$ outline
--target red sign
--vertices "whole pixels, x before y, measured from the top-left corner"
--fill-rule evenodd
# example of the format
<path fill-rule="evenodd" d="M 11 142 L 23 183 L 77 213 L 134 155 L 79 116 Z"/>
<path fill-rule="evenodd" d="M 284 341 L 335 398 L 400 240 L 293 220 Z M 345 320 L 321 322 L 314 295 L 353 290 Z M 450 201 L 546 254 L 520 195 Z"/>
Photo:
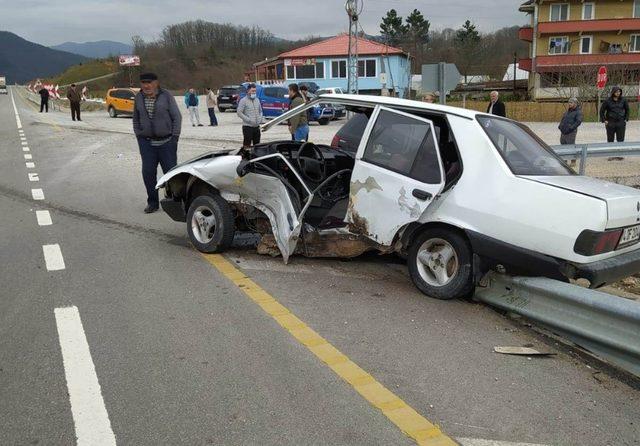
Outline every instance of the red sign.
<path fill-rule="evenodd" d="M 139 66 L 140 64 L 140 60 L 139 56 L 133 55 L 120 55 L 119 58 L 119 65 L 122 66 Z"/>
<path fill-rule="evenodd" d="M 607 70 L 606 66 L 603 66 L 599 68 L 597 79 L 597 88 L 601 90 L 604 89 L 608 80 Z"/>

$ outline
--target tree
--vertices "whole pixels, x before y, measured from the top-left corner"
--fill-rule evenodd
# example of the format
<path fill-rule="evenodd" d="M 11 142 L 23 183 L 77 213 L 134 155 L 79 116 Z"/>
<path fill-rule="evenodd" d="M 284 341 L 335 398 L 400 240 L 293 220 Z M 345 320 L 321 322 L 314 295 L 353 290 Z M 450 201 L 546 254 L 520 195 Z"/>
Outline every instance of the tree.
<path fill-rule="evenodd" d="M 476 26 L 471 23 L 470 20 L 466 20 L 461 29 L 456 32 L 456 41 L 462 44 L 471 43 L 480 43 L 480 37 L 479 33 L 476 29 Z"/>
<path fill-rule="evenodd" d="M 403 21 L 402 17 L 398 15 L 395 9 L 392 9 L 387 12 L 386 16 L 382 18 L 382 22 L 380 25 L 381 35 L 384 37 L 387 44 L 395 46 L 401 43 L 407 33 L 408 27 L 407 25 L 403 25 Z"/>
<path fill-rule="evenodd" d="M 471 69 L 475 62 L 479 60 L 481 41 L 480 35 L 475 26 L 468 20 L 466 20 L 462 27 L 456 32 L 455 43 L 458 55 L 457 65 L 459 69 L 461 69 L 465 79 L 465 84 L 467 81 L 467 77 L 470 73 Z"/>
<path fill-rule="evenodd" d="M 407 31 L 406 33 L 413 50 L 414 60 L 414 72 L 416 72 L 416 67 L 421 67 L 425 45 L 429 40 L 429 34 L 430 22 L 426 20 L 420 11 L 415 8 L 412 13 L 406 18 Z"/>

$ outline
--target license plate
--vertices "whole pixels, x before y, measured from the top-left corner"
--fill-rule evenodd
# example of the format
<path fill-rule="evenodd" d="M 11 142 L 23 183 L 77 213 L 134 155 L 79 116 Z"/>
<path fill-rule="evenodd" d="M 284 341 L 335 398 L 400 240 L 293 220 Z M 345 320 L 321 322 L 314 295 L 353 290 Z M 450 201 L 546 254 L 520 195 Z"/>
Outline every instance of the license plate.
<path fill-rule="evenodd" d="M 619 245 L 624 245 L 632 243 L 640 240 L 640 225 L 624 229 L 624 230 L 619 242 Z"/>
<path fill-rule="evenodd" d="M 226 100 L 230 98 L 227 96 L 222 96 L 221 98 L 222 100 Z"/>

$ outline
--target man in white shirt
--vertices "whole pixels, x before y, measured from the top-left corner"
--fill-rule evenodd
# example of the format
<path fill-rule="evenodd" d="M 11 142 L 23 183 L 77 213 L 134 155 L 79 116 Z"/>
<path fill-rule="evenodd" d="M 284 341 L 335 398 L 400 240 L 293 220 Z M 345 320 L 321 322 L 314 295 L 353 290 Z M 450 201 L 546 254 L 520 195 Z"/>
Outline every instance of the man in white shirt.
<path fill-rule="evenodd" d="M 215 114 L 215 108 L 217 105 L 217 96 L 211 88 L 207 88 L 206 103 L 210 120 L 210 126 L 217 126 L 218 124 L 217 118 Z"/>

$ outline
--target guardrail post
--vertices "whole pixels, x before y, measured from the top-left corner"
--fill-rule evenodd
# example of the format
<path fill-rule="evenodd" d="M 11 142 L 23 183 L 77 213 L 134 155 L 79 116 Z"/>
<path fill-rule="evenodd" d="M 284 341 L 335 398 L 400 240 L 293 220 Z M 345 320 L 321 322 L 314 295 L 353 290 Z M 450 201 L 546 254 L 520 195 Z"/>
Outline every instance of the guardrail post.
<path fill-rule="evenodd" d="M 586 170 L 586 165 L 588 153 L 588 150 L 586 145 L 582 145 L 581 150 L 581 154 L 579 172 L 580 175 L 584 175 Z"/>

